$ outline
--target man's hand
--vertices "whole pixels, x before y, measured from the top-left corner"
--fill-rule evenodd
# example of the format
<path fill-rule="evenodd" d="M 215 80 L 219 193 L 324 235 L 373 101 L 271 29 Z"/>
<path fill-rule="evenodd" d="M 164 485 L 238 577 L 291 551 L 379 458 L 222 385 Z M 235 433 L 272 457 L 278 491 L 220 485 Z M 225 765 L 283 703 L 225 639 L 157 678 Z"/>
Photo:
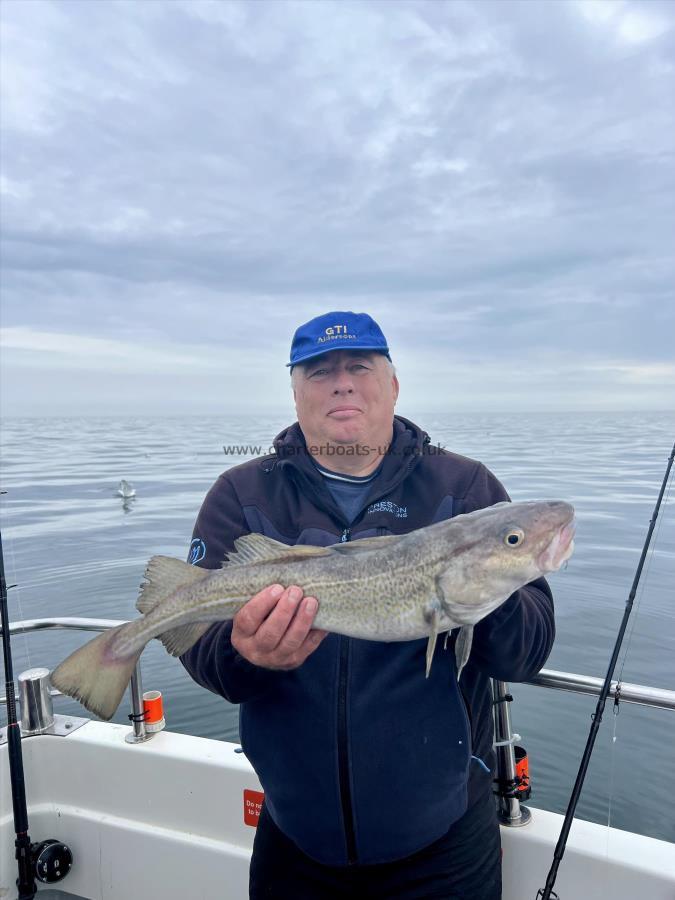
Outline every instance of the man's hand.
<path fill-rule="evenodd" d="M 231 643 L 240 655 L 253 664 L 270 669 L 289 670 L 299 667 L 319 645 L 328 632 L 311 628 L 318 606 L 317 598 L 303 596 L 303 590 L 294 584 L 285 589 L 277 583 L 261 591 L 245 604 L 234 617 L 231 638 Z"/>

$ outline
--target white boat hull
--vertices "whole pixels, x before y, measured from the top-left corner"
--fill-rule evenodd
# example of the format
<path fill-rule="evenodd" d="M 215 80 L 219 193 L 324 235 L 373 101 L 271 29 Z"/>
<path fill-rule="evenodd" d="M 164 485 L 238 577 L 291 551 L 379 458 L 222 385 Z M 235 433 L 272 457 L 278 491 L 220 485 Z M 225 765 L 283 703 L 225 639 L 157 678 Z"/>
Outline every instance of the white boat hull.
<path fill-rule="evenodd" d="M 180 900 L 189 897 L 204 900 L 244 900 L 248 897 L 248 865 L 255 829 L 244 822 L 244 790 L 260 791 L 259 783 L 247 759 L 229 743 L 165 732 L 138 746 L 124 742 L 128 727 L 91 721 L 66 737 L 36 736 L 22 741 L 31 838 L 37 840 L 54 837 L 69 845 L 75 858 L 71 873 L 57 886 L 69 893 L 96 900 L 133 900 L 150 897 Z M 673 900 L 675 896 L 675 848 L 674 844 L 575 820 L 555 889 L 562 900 Z M 545 881 L 562 820 L 559 815 L 534 809 L 532 823 L 522 828 L 503 828 L 504 866 L 504 900 L 533 900 Z M 0 898 L 14 898 L 16 869 L 7 744 L 0 748 Z M 311 802 L 311 797 L 298 797 L 298 803 Z"/>

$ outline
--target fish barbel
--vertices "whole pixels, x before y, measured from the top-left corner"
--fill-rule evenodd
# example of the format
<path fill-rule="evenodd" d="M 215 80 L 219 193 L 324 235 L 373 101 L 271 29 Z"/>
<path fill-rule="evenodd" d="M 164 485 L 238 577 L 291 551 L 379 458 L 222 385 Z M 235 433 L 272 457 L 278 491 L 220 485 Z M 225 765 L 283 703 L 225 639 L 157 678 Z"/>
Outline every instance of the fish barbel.
<path fill-rule="evenodd" d="M 574 509 L 563 501 L 513 503 L 503 502 L 401 535 L 374 537 L 323 547 L 301 545 L 289 546 L 259 534 L 248 534 L 235 540 L 235 550 L 218 570 L 202 569 L 170 557 L 154 556 L 149 562 L 136 606 L 142 617 L 106 631 L 73 653 L 52 672 L 51 681 L 56 688 L 80 701 L 88 710 L 107 720 L 115 713 L 143 649 L 150 640 L 158 637 L 173 656 L 184 654 L 214 622 L 230 620 L 252 596 L 271 584 L 300 585 L 305 594 L 316 597 L 319 604 L 313 627 L 356 638 L 390 642 L 428 637 L 427 676 L 438 634 L 461 628 L 456 644 L 458 675 L 469 656 L 473 626 L 524 584 L 558 569 L 573 553 Z"/>

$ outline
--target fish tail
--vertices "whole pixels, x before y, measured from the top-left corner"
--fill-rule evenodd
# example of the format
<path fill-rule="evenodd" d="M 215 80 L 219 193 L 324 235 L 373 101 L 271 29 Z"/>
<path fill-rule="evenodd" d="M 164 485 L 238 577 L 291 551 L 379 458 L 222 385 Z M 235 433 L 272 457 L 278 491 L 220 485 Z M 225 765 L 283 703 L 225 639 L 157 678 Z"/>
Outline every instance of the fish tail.
<path fill-rule="evenodd" d="M 109 720 L 117 710 L 145 644 L 125 655 L 120 655 L 112 648 L 119 638 L 133 623 L 127 623 L 108 630 L 75 651 L 52 672 L 50 678 L 52 685 L 65 694 L 79 701 L 86 709 L 105 720 Z"/>

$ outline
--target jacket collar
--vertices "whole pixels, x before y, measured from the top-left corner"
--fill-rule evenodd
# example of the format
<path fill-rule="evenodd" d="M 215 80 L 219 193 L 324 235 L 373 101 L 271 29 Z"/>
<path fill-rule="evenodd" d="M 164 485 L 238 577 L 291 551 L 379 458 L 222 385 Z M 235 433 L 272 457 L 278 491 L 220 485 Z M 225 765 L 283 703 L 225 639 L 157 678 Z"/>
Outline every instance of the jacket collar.
<path fill-rule="evenodd" d="M 394 416 L 393 433 L 391 445 L 384 458 L 381 471 L 374 481 L 364 507 L 390 492 L 416 467 L 422 454 L 424 445 L 430 442 L 428 434 L 410 421 L 400 416 Z M 343 517 L 325 485 L 323 478 L 314 465 L 308 452 L 304 436 L 298 421 L 278 434 L 273 443 L 278 459 L 277 466 L 283 468 L 303 485 L 303 489 L 311 494 L 315 500 L 341 521 Z"/>

